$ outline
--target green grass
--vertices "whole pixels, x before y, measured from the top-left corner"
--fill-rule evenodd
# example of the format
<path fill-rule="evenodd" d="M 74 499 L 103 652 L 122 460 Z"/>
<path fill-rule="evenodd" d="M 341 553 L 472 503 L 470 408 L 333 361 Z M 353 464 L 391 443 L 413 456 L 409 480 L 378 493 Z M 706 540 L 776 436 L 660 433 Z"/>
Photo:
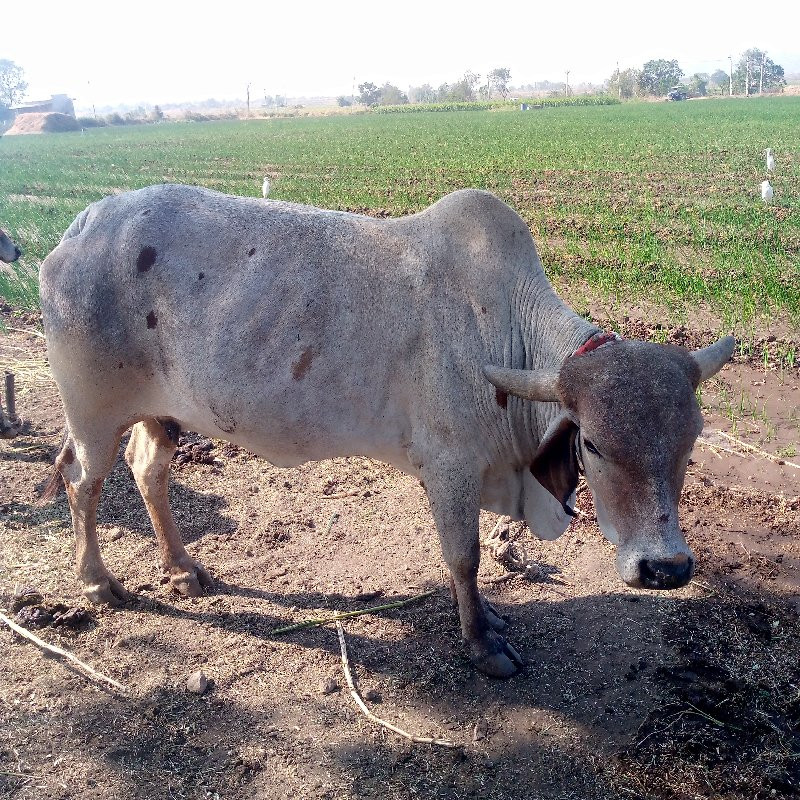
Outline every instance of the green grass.
<path fill-rule="evenodd" d="M 380 209 L 396 215 L 417 211 L 455 188 L 480 187 L 496 192 L 522 215 L 533 231 L 547 272 L 557 285 L 623 304 L 644 300 L 690 312 L 702 302 L 730 326 L 765 316 L 800 321 L 800 98 L 786 98 L 559 108 L 530 111 L 431 113 L 200 123 L 93 129 L 83 134 L 0 138 L 0 222 L 26 250 L 25 263 L 34 270 L 82 207 L 108 193 L 166 181 L 198 184 L 239 195 L 258 195 L 264 173 L 274 175 L 273 197 L 340 209 Z M 763 149 L 770 146 L 776 154 L 775 201 L 769 208 L 760 201 L 759 186 L 764 177 Z M 33 306 L 37 295 L 0 279 L 0 290 L 14 301 Z"/>

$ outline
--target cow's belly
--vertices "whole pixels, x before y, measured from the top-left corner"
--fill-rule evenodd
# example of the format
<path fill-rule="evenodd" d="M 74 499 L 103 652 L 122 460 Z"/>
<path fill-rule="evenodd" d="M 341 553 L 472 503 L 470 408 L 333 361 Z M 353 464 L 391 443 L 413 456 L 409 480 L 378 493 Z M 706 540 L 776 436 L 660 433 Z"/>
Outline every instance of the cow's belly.
<path fill-rule="evenodd" d="M 324 392 L 312 382 L 304 390 L 279 384 L 265 389 L 252 374 L 249 381 L 221 381 L 198 386 L 197 382 L 187 382 L 181 392 L 174 379 L 164 383 L 149 405 L 155 416 L 173 418 L 185 429 L 213 438 L 229 441 L 246 449 L 280 467 L 293 467 L 305 462 L 352 455 L 362 455 L 391 464 L 409 474 L 417 473 L 406 452 L 412 438 L 406 414 L 390 398 L 376 404 L 374 398 L 361 397 L 351 389 Z"/>

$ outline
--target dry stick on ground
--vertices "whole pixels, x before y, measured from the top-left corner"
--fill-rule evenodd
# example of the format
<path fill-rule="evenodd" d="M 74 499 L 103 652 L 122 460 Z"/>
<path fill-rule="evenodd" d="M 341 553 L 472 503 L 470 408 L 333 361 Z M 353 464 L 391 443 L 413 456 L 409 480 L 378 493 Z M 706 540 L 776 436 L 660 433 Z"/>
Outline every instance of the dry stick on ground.
<path fill-rule="evenodd" d="M 450 740 L 416 736 L 378 717 L 370 711 L 360 696 L 351 673 L 342 623 L 336 619 L 337 632 L 340 645 L 343 669 L 350 693 L 356 703 L 363 713 L 373 722 L 415 743 L 436 745 L 447 748 L 459 748 L 458 744 Z"/>
<path fill-rule="evenodd" d="M 405 600 L 345 613 L 339 614 L 324 618 L 315 620 L 306 620 L 300 623 L 275 629 L 271 631 L 271 635 L 279 635 L 303 629 L 322 625 L 340 620 L 364 615 L 379 611 L 392 609 L 402 607 L 430 596 L 437 590 L 430 590 L 430 591 L 417 595 Z"/>
<path fill-rule="evenodd" d="M 18 634 L 32 642 L 44 650 L 64 658 L 75 664 L 91 678 L 97 680 L 105 682 L 124 693 L 128 692 L 127 688 L 113 679 L 95 670 L 90 666 L 79 659 L 73 654 L 61 648 L 46 642 L 14 622 L 2 613 L 0 613 L 0 620 Z"/>
<path fill-rule="evenodd" d="M 361 489 L 357 489 L 344 492 L 333 494 L 325 494 L 323 493 L 320 495 L 322 499 L 327 499 L 331 500 L 340 499 L 357 496 L 361 494 L 365 490 Z"/>
<path fill-rule="evenodd" d="M 793 468 L 800 469 L 800 465 L 781 457 L 767 452 L 743 441 L 723 431 L 719 430 L 714 432 L 724 437 L 738 446 L 752 453 L 761 457 L 777 463 L 782 461 L 782 464 Z M 717 445 L 702 436 L 700 436 L 700 444 L 713 450 L 716 449 L 726 452 L 745 457 L 745 454 Z"/>

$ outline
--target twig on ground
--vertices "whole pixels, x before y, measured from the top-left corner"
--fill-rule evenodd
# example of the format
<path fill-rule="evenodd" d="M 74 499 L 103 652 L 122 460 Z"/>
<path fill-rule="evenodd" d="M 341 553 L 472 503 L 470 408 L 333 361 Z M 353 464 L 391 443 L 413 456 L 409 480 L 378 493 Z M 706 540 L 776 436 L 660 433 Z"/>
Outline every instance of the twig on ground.
<path fill-rule="evenodd" d="M 430 596 L 437 590 L 431 590 L 415 596 L 403 601 L 399 601 L 356 611 L 342 613 L 320 619 L 312 620 L 306 620 L 300 623 L 275 629 L 270 632 L 273 635 L 280 635 L 303 629 L 322 625 L 344 619 L 347 619 L 380 611 L 402 607 Z"/>
<path fill-rule="evenodd" d="M 335 512 L 331 517 L 328 523 L 325 535 L 327 536 L 330 535 L 333 525 L 337 522 L 340 517 L 339 512 Z"/>
<path fill-rule="evenodd" d="M 415 743 L 435 745 L 451 749 L 460 747 L 454 741 L 444 739 L 416 736 L 378 717 L 370 711 L 360 696 L 351 673 L 342 623 L 337 620 L 336 627 L 340 645 L 343 669 L 350 693 L 356 703 L 365 716 L 373 722 Z"/>
<path fill-rule="evenodd" d="M 45 337 L 44 333 L 41 332 L 34 329 L 22 329 L 14 327 L 6 326 L 6 330 L 10 331 L 17 332 L 34 335 L 44 339 Z"/>
<path fill-rule="evenodd" d="M 322 493 L 321 496 L 322 499 L 341 499 L 349 497 L 357 496 L 361 494 L 363 490 L 358 489 L 332 494 L 326 494 Z"/>
<path fill-rule="evenodd" d="M 492 585 L 498 585 L 506 582 L 516 577 L 519 573 L 512 572 L 508 572 L 504 574 L 496 577 L 492 577 L 485 579 L 484 583 Z"/>
<path fill-rule="evenodd" d="M 793 468 L 800 469 L 800 464 L 795 463 L 779 456 L 772 454 L 739 439 L 721 430 L 715 430 L 714 433 L 719 435 L 732 442 L 739 447 L 749 452 L 776 463 L 781 461 L 782 464 Z M 715 444 L 701 434 L 700 440 L 703 445 L 711 448 L 715 448 L 738 455 L 744 455 L 734 450 L 730 450 L 719 445 Z"/>
<path fill-rule="evenodd" d="M 77 666 L 92 679 L 105 682 L 124 693 L 128 692 L 127 688 L 113 679 L 97 671 L 73 654 L 57 646 L 49 644 L 4 615 L 0 612 L 0 620 L 15 632 L 35 644 L 42 649 L 66 659 Z"/>

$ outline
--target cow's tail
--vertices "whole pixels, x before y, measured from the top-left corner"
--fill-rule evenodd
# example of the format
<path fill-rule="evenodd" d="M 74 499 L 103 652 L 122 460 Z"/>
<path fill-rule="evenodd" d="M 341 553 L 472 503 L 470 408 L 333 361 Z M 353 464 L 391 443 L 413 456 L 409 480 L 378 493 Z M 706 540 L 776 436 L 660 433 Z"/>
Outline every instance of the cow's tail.
<path fill-rule="evenodd" d="M 59 449 L 59 453 L 56 458 L 50 477 L 41 492 L 39 499 L 39 504 L 44 504 L 53 500 L 61 491 L 64 487 L 64 481 L 59 466 L 60 457 L 69 436 L 69 428 L 65 427 Z"/>

